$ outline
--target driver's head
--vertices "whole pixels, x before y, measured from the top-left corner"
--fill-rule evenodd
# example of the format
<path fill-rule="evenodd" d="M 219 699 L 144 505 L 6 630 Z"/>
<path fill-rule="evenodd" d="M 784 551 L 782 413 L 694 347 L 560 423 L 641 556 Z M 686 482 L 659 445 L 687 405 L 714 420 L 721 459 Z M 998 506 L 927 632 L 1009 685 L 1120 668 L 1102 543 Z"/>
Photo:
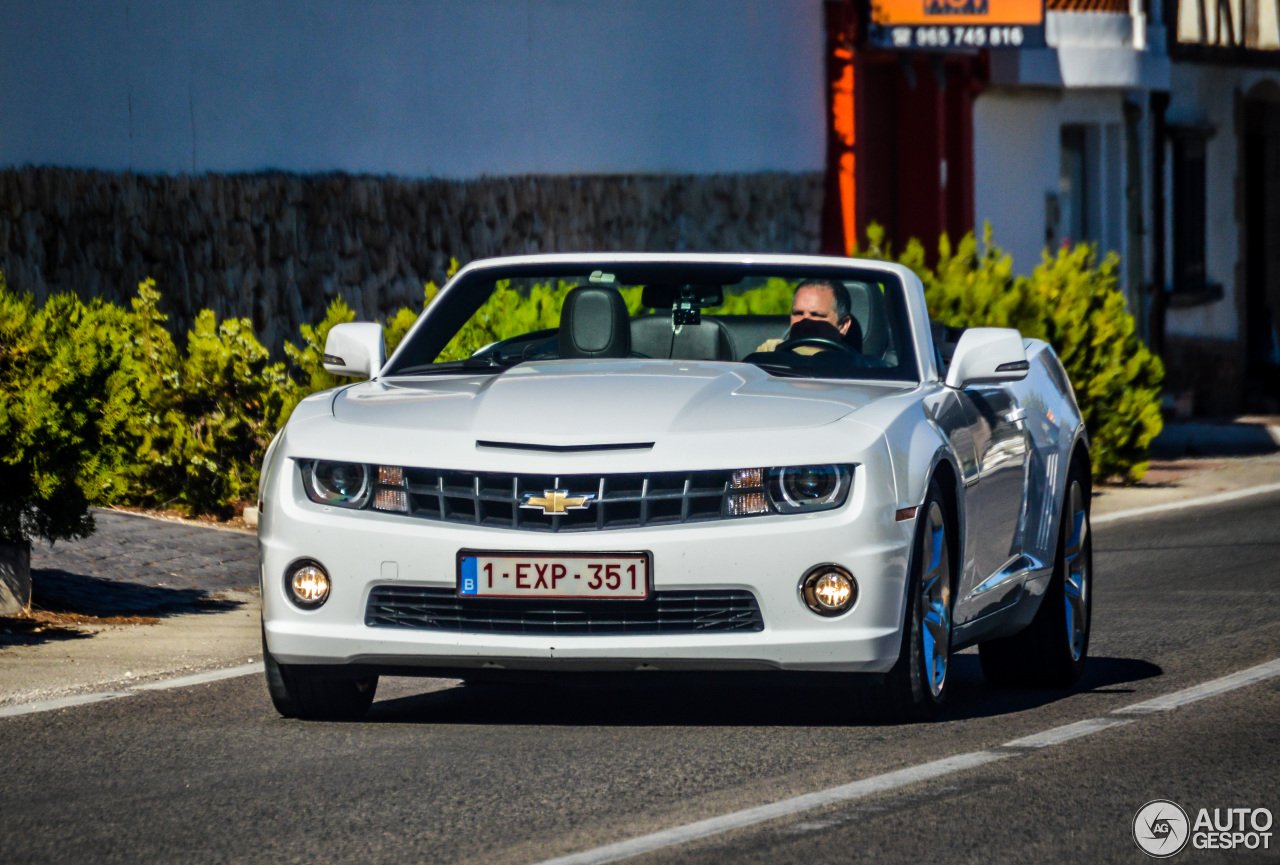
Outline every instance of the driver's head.
<path fill-rule="evenodd" d="M 827 280 L 807 280 L 797 287 L 794 294 L 790 322 L 793 328 L 798 322 L 817 320 L 824 321 L 837 329 L 841 335 L 847 334 L 852 322 L 850 297 L 847 289 L 841 283 Z"/>

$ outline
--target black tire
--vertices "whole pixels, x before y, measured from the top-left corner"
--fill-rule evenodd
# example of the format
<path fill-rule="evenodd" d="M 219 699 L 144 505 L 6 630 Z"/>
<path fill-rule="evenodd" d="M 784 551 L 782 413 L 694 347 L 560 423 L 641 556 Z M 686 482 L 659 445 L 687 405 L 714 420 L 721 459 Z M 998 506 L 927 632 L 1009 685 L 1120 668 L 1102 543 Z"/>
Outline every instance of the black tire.
<path fill-rule="evenodd" d="M 955 569 L 952 563 L 955 559 L 953 508 L 936 480 L 931 481 L 926 499 L 917 516 L 917 534 L 912 553 L 899 659 L 886 675 L 883 687 L 885 708 L 891 719 L 904 722 L 925 721 L 935 719 L 945 706 L 949 687 L 949 666 Z M 941 676 L 938 676 L 938 639 L 943 641 Z"/>
<path fill-rule="evenodd" d="M 1076 460 L 1068 476 L 1053 572 L 1040 607 L 1031 623 L 1017 634 L 979 644 L 980 661 L 985 677 L 993 684 L 1006 687 L 1069 688 L 1078 682 L 1086 665 L 1091 624 L 1092 580 L 1091 531 L 1089 516 L 1090 479 L 1087 465 Z"/>
<path fill-rule="evenodd" d="M 268 691 L 275 709 L 284 717 L 311 720 L 355 720 L 364 715 L 373 702 L 378 682 L 378 676 L 355 678 L 317 672 L 304 665 L 280 665 L 268 651 L 264 634 L 263 649 L 265 672 Z"/>

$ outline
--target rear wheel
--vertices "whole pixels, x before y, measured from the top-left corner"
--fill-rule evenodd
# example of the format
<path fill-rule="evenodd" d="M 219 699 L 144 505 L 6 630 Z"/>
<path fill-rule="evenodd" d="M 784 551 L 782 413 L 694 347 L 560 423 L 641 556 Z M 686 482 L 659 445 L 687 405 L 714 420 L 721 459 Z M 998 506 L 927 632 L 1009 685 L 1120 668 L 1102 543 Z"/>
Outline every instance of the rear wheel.
<path fill-rule="evenodd" d="M 987 679 L 996 685 L 1056 688 L 1071 687 L 1081 678 L 1087 658 L 1091 621 L 1092 577 L 1091 536 L 1089 516 L 1089 490 L 1087 469 L 1077 462 L 1070 473 L 1052 576 L 1039 610 L 1030 625 L 1014 636 L 981 643 L 979 649 L 982 668 Z"/>
<path fill-rule="evenodd" d="M 316 671 L 305 665 L 280 665 L 268 651 L 264 633 L 263 644 L 263 655 L 268 692 L 277 711 L 285 717 L 313 720 L 354 720 L 364 715 L 373 701 L 378 682 L 377 676 L 355 678 L 338 676 Z"/>
<path fill-rule="evenodd" d="M 927 499 L 920 511 L 920 522 L 913 552 L 899 660 L 886 676 L 884 688 L 887 707 L 895 719 L 905 721 L 929 720 L 937 716 L 944 706 L 947 696 L 952 624 L 953 561 L 952 563 L 949 510 L 936 479 L 930 485 Z"/>

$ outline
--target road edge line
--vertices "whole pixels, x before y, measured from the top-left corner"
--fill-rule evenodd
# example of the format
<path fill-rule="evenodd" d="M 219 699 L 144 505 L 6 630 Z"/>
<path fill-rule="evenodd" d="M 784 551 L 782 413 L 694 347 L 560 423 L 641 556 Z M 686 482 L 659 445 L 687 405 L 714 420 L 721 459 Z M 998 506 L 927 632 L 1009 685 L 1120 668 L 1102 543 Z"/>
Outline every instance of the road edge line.
<path fill-rule="evenodd" d="M 539 861 L 535 865 L 600 865 L 633 857 L 841 802 L 849 801 L 1008 758 L 1022 756 L 1078 738 L 1133 723 L 1137 718 L 1099 716 L 1081 720 L 1009 741 L 993 749 L 967 753 L 871 777 L 779 801 L 714 817 L 551 859 Z M 1144 714 L 1177 708 L 1272 678 L 1280 676 L 1280 662 L 1278 658 L 1196 686 L 1114 710 L 1110 714 Z"/>
<path fill-rule="evenodd" d="M 1280 677 L 1280 659 L 1275 659 L 1228 675 L 1181 690 L 1112 710 L 1111 714 L 1147 714 L 1174 709 L 1276 677 Z"/>
<path fill-rule="evenodd" d="M 111 691 L 78 695 L 31 703 L 20 703 L 0 708 L 0 718 L 11 717 L 60 709 L 109 700 L 133 695 L 131 691 Z"/>
<path fill-rule="evenodd" d="M 632 857 L 825 806 L 856 799 L 1016 756 L 1016 752 L 977 751 L 946 758 L 871 777 L 756 807 L 741 810 L 557 858 L 542 861 L 537 865 L 598 865 Z"/>
<path fill-rule="evenodd" d="M 137 685 L 130 688 L 131 691 L 145 691 L 170 689 L 195 685 L 264 672 L 264 662 L 260 661 L 235 667 L 216 669 L 180 677 Z"/>
<path fill-rule="evenodd" d="M 130 686 L 122 690 L 89 693 L 35 702 L 26 702 L 0 707 L 0 718 L 21 716 L 89 704 L 117 698 L 133 696 L 144 691 L 152 691 L 191 686 L 264 672 L 263 661 L 229 668 L 219 668 L 199 673 Z"/>
<path fill-rule="evenodd" d="M 1159 504 L 1094 516 L 1090 520 L 1091 524 L 1096 526 L 1127 519 L 1165 512 L 1228 502 L 1273 492 L 1280 492 L 1280 483 L 1274 483 L 1184 500 Z"/>

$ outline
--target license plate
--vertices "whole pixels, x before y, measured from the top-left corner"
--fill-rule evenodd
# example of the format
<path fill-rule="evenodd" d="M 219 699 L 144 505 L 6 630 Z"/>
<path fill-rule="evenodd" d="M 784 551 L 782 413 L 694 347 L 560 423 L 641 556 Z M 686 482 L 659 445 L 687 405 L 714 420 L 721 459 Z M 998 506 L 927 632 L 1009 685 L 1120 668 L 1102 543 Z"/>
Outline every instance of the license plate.
<path fill-rule="evenodd" d="M 458 557 L 458 588 L 460 596 L 589 598 L 612 599 L 645 599 L 648 595 L 650 578 L 649 555 L 645 553 L 561 554 L 461 551 Z"/>

